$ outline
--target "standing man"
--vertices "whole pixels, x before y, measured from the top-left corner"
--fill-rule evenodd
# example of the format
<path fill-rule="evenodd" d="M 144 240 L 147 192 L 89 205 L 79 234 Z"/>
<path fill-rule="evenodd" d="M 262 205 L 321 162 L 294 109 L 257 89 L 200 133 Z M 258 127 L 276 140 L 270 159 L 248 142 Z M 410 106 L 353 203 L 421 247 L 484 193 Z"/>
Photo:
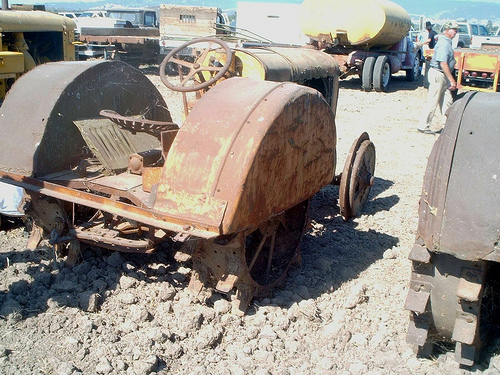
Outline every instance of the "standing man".
<path fill-rule="evenodd" d="M 429 49 L 434 49 L 436 43 L 436 39 L 437 32 L 433 30 L 432 26 L 433 26 L 430 21 L 426 21 L 427 38 L 424 42 L 424 49 L 426 44 L 427 45 Z"/>
<path fill-rule="evenodd" d="M 457 84 L 452 73 L 456 62 L 452 45 L 452 39 L 457 35 L 459 25 L 454 21 L 447 21 L 444 26 L 444 32 L 439 38 L 435 46 L 433 56 L 430 63 L 428 100 L 420 122 L 420 126 L 417 130 L 426 134 L 433 134 L 440 133 L 441 130 L 435 131 L 431 130 L 431 124 L 438 104 L 443 118 L 453 101 L 451 91 L 457 90 Z"/>
<path fill-rule="evenodd" d="M 430 67 L 430 62 L 432 55 L 432 53 L 436 43 L 437 32 L 433 30 L 433 26 L 430 21 L 426 21 L 425 25 L 426 29 L 423 33 L 421 42 L 423 47 L 425 60 L 424 85 L 425 88 L 429 88 L 428 74 Z"/>

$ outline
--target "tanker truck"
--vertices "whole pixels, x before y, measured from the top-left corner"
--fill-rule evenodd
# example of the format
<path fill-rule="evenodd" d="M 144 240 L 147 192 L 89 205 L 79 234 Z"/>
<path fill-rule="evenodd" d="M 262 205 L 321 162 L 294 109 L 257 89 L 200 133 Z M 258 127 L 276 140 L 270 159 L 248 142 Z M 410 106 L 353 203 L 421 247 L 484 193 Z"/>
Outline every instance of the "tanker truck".
<path fill-rule="evenodd" d="M 361 78 L 363 91 L 387 91 L 392 75 L 404 69 L 408 81 L 414 81 L 420 79 L 423 62 L 423 54 L 421 48 L 412 42 L 408 34 L 411 27 L 411 19 L 408 13 L 400 6 L 392 2 L 384 0 L 354 0 L 346 3 L 338 0 L 305 0 L 302 4 L 301 28 L 303 33 L 311 39 L 311 44 L 319 49 L 333 55 L 338 62 L 341 69 L 340 78 L 346 78 L 352 75 L 357 75 Z M 336 9 L 332 13 L 327 9 Z"/>

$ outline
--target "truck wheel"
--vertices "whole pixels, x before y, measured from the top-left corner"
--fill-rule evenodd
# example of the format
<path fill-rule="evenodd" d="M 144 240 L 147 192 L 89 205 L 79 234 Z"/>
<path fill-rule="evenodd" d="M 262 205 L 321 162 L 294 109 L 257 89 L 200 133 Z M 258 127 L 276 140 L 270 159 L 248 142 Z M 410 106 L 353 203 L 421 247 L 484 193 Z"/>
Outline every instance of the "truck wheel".
<path fill-rule="evenodd" d="M 414 57 L 413 68 L 409 69 L 406 70 L 406 77 L 407 81 L 412 82 L 416 81 L 420 78 L 422 70 L 422 65 L 420 61 L 420 55 L 418 54 Z"/>
<path fill-rule="evenodd" d="M 361 75 L 362 83 L 362 89 L 365 91 L 371 91 L 373 88 L 373 76 L 375 61 L 375 57 L 371 56 L 367 57 L 363 65 L 362 76 Z"/>
<path fill-rule="evenodd" d="M 386 92 L 390 81 L 391 75 L 391 69 L 389 59 L 386 55 L 382 55 L 377 58 L 374 66 L 373 77 L 373 86 L 376 91 L 381 92 Z"/>

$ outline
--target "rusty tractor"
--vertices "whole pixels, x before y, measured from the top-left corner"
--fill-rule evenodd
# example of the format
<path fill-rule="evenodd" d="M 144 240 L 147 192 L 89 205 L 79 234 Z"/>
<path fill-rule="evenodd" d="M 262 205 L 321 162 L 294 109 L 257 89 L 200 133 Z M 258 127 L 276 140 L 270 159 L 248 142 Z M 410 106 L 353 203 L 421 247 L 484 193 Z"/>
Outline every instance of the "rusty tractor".
<path fill-rule="evenodd" d="M 67 260 L 74 260 L 82 242 L 108 249 L 137 253 L 152 252 L 165 240 L 183 242 L 180 252 L 192 258 L 193 267 L 189 289 L 197 293 L 205 284 L 232 295 L 234 312 L 244 312 L 253 297 L 266 294 L 283 281 L 290 266 L 299 259 L 299 245 L 308 223 L 309 201 L 316 192 L 333 182 L 340 184 L 342 213 L 345 219 L 357 214 L 367 199 L 374 177 L 375 149 L 366 132 L 354 143 L 342 174 L 335 177 L 336 147 L 335 110 L 338 91 L 338 68 L 331 57 L 318 51 L 297 48 L 232 50 L 222 41 L 209 39 L 201 50 L 192 42 L 186 43 L 190 58 L 186 62 L 176 51 L 165 58 L 180 65 L 181 83 L 173 85 L 163 73 L 162 78 L 175 90 L 196 92 L 196 104 L 185 102 L 187 115 L 181 127 L 173 122 L 166 103 L 154 85 L 139 71 L 120 61 L 61 62 L 43 65 L 28 73 L 16 82 L 0 111 L 0 125 L 9 136 L 0 140 L 0 180 L 24 188 L 27 213 L 34 218 L 35 227 L 27 247 L 36 248 L 42 235 L 48 236 L 55 253 L 67 253 Z M 28 95 L 32 104 L 29 112 L 20 111 Z M 321 88 L 324 94 L 305 85 Z M 45 87 L 34 92 L 32 87 Z"/>
<path fill-rule="evenodd" d="M 455 358 L 461 365 L 471 366 L 478 357 L 482 343 L 486 341 L 494 316 L 495 306 L 498 302 L 498 263 L 500 259 L 499 239 L 500 235 L 500 155 L 496 151 L 500 135 L 499 93 L 484 93 L 470 92 L 453 105 L 443 132 L 435 144 L 428 161 L 419 208 L 419 222 L 415 244 L 409 256 L 412 261 L 412 271 L 409 291 L 405 308 L 411 311 L 407 340 L 416 345 L 421 356 L 430 356 L 436 344 L 442 342 L 455 342 Z"/>

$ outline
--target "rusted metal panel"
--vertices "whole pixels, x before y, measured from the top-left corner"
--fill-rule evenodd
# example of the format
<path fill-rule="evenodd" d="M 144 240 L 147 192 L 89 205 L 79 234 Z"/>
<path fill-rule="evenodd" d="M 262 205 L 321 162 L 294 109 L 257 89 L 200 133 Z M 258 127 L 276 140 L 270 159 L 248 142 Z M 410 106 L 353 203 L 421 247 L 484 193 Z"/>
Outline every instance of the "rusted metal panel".
<path fill-rule="evenodd" d="M 213 223 L 206 221 L 199 223 L 186 221 L 185 217 L 180 217 L 162 212 L 159 212 L 149 208 L 139 207 L 110 199 L 106 197 L 74 189 L 29 177 L 6 172 L 0 170 L 0 181 L 8 183 L 25 188 L 29 192 L 44 195 L 65 201 L 97 209 L 151 226 L 155 228 L 168 230 L 174 232 L 183 233 L 203 238 L 213 238 L 220 234 L 220 228 L 217 222 Z"/>
<path fill-rule="evenodd" d="M 81 27 L 81 33 L 80 40 L 86 39 L 92 41 L 106 42 L 107 41 L 131 42 L 135 41 L 138 43 L 144 42 L 148 38 L 155 38 L 157 43 L 160 34 L 158 28 L 148 27 L 123 28 L 89 27 Z"/>
<path fill-rule="evenodd" d="M 151 192 L 152 190 L 153 185 L 158 184 L 160 180 L 162 171 L 162 167 L 147 167 L 142 170 L 142 185 L 143 191 L 147 192 Z"/>
<path fill-rule="evenodd" d="M 419 313 L 425 313 L 426 309 L 430 296 L 430 292 L 425 290 L 415 290 L 412 288 L 408 291 L 408 295 L 405 304 L 405 309 L 413 311 Z"/>
<path fill-rule="evenodd" d="M 428 336 L 429 330 L 429 321 L 423 317 L 413 313 L 410 316 L 410 320 L 408 329 L 407 340 L 408 342 L 416 344 L 422 347 L 426 342 Z"/>
<path fill-rule="evenodd" d="M 163 182 L 164 170 L 158 188 L 157 198 L 154 205 L 154 209 L 182 218 L 187 221 L 197 224 L 202 223 L 209 223 L 213 227 L 219 227 L 222 222 L 226 208 L 227 202 L 223 200 L 215 198 L 212 196 L 201 191 L 197 192 L 189 191 L 188 188 L 193 186 L 193 184 L 188 185 L 187 188 L 175 188 L 170 185 L 166 187 Z M 185 168 L 190 166 L 182 165 Z M 189 175 L 189 173 L 186 169 L 186 174 Z M 161 197 L 159 202 L 159 196 Z"/>
<path fill-rule="evenodd" d="M 469 93 L 453 106 L 449 115 L 448 120 L 443 132 L 434 145 L 428 160 L 424 181 L 422 193 L 419 204 L 419 220 L 417 238 L 417 242 L 422 240 L 428 250 L 435 251 L 442 251 L 439 245 L 440 243 L 441 229 L 447 192 L 449 176 L 452 166 L 456 141 L 460 127 L 463 113 L 468 103 L 476 93 Z"/>
<path fill-rule="evenodd" d="M 500 143 L 500 93 L 479 93 L 471 98 L 463 112 L 460 128 L 456 142 L 452 168 L 450 172 L 440 240 L 440 251 L 455 255 L 458 259 L 471 260 L 481 259 L 496 249 L 499 240 L 500 228 L 500 155 L 497 148 Z"/>
<path fill-rule="evenodd" d="M 483 287 L 484 275 L 484 271 L 471 268 L 463 268 L 458 287 L 457 294 L 458 297 L 467 301 L 476 302 L 480 300 L 481 292 Z"/>
<path fill-rule="evenodd" d="M 339 68 L 337 63 L 334 58 L 330 55 L 318 50 L 305 48 L 269 47 L 261 47 L 257 48 L 245 48 L 236 50 L 236 56 L 247 54 L 251 55 L 261 63 L 265 71 L 265 79 L 279 82 L 288 81 L 300 83 L 310 79 L 332 77 L 339 75 Z"/>
<path fill-rule="evenodd" d="M 215 34 L 215 23 L 217 20 L 217 7 L 183 6 L 167 4 L 161 4 L 159 13 L 160 21 L 160 35 L 165 36 L 183 36 L 189 39 L 196 36 L 201 37 Z"/>
<path fill-rule="evenodd" d="M 291 83 L 259 82 L 241 78 L 233 78 L 218 84 L 202 97 L 190 114 L 175 139 L 167 159 L 158 189 L 155 210 L 163 212 L 173 212 L 181 217 L 188 216 L 198 208 L 178 201 L 173 205 L 173 191 L 178 198 L 183 190 L 187 196 L 200 195 L 228 202 L 223 224 L 223 233 L 233 233 L 256 225 L 307 199 L 334 179 L 336 136 L 333 114 L 329 106 L 317 91 Z M 183 211 L 177 210 L 182 205 Z"/>
<path fill-rule="evenodd" d="M 314 49 L 300 48 L 268 47 L 268 49 L 279 55 L 288 61 L 292 69 L 292 82 L 302 83 L 302 82 L 316 78 L 338 77 L 339 73 L 339 68 L 334 58 L 330 55 Z"/>
<path fill-rule="evenodd" d="M 160 93 L 142 73 L 128 65 L 118 61 L 89 61 L 87 62 L 65 62 L 51 63 L 39 66 L 29 72 L 12 87 L 0 110 L 0 127 L 3 133 L 10 136 L 0 138 L 0 169 L 26 175 L 40 176 L 65 170 L 78 165 L 81 160 L 91 155 L 78 129 L 72 122 L 77 119 L 99 117 L 99 110 L 110 109 L 122 114 L 133 115 L 140 114 L 147 118 L 163 121 L 171 121 L 171 116 Z M 26 106 L 26 98 L 29 98 L 30 111 L 18 110 Z M 34 91 L 33 87 L 43 88 Z"/>
<path fill-rule="evenodd" d="M 269 80 L 279 82 L 289 81 L 303 84 L 307 86 L 312 85 L 325 96 L 325 98 L 330 105 L 335 114 L 338 98 L 338 83 L 340 72 L 339 64 L 335 58 L 337 55 L 327 54 L 321 51 L 311 48 L 277 47 L 250 47 L 235 50 L 236 60 L 240 62 L 237 69 L 242 70 L 237 73 L 242 77 L 248 77 L 260 80 Z M 318 85 L 318 81 L 323 82 Z"/>
<path fill-rule="evenodd" d="M 116 176 L 106 176 L 93 180 L 93 184 L 99 185 L 112 188 L 114 190 L 123 190 L 123 191 L 132 189 L 137 187 L 141 185 L 142 181 L 141 176 L 129 174 L 124 173 Z M 114 195 L 111 191 L 109 195 Z"/>
<path fill-rule="evenodd" d="M 463 313 L 459 313 L 456 320 L 452 336 L 452 340 L 461 342 L 469 345 L 473 344 L 476 332 L 478 328 L 478 321 L 477 316 L 473 314 Z"/>
<path fill-rule="evenodd" d="M 500 137 L 500 109 L 498 105 L 500 94 L 494 93 L 487 94 L 470 92 L 453 106 L 443 133 L 436 143 L 429 158 L 420 205 L 418 237 L 422 238 L 429 250 L 453 255 L 462 260 L 499 259 L 500 213 L 498 209 L 500 205 L 500 155 L 496 151 Z"/>
<path fill-rule="evenodd" d="M 430 264 L 431 254 L 424 245 L 420 244 L 415 244 L 410 252 L 410 253 L 408 257 L 410 260 L 428 264 L 429 262 Z"/>

